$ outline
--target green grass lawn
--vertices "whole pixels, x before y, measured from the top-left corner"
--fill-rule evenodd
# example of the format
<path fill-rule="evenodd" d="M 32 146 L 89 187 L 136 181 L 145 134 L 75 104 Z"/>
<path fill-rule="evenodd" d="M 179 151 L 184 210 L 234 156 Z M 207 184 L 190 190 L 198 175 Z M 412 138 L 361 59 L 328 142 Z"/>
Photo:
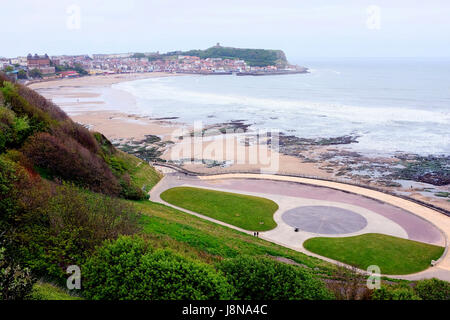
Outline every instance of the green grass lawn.
<path fill-rule="evenodd" d="M 317 254 L 352 265 L 364 270 L 371 265 L 379 265 L 382 274 L 395 275 L 408 274 L 421 271 L 429 267 L 431 260 L 436 260 L 444 253 L 444 248 L 437 246 L 381 234 L 364 234 L 358 236 L 338 238 L 321 237 L 311 238 L 304 242 L 303 246 L 308 250 Z"/>
<path fill-rule="evenodd" d="M 273 215 L 278 208 L 277 204 L 271 200 L 253 196 L 189 187 L 177 187 L 165 191 L 161 194 L 161 198 L 165 201 L 172 204 L 236 226 L 247 230 L 256 231 L 265 231 L 270 230 L 276 227 L 276 223 L 273 219 Z"/>
<path fill-rule="evenodd" d="M 66 290 L 61 289 L 61 288 L 49 283 L 39 281 L 39 282 L 35 283 L 33 287 L 32 292 L 31 299 L 34 300 L 84 300 L 80 297 L 74 296 L 69 294 Z"/>
<path fill-rule="evenodd" d="M 133 201 L 139 211 L 143 213 L 141 221 L 142 233 L 151 239 L 151 243 L 156 247 L 171 248 L 182 254 L 189 255 L 204 262 L 209 263 L 226 258 L 233 258 L 240 255 L 263 256 L 282 257 L 290 259 L 309 268 L 312 273 L 331 275 L 335 266 L 327 262 L 281 246 L 247 234 L 229 228 L 158 203 L 147 201 Z"/>

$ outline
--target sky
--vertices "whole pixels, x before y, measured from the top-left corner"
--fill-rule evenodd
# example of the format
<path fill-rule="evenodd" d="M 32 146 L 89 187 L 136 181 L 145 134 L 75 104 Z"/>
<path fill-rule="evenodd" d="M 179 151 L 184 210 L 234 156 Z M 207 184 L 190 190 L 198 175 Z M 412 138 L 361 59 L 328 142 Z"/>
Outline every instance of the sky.
<path fill-rule="evenodd" d="M 205 49 L 219 43 L 224 46 L 251 48 L 283 49 L 291 62 L 307 57 L 450 57 L 450 0 L 370 0 L 319 0 L 313 1 L 291 0 L 256 0 L 182 0 L 52 0 L 0 0 L 0 56 L 7 57 L 23 56 L 29 53 L 56 55 L 63 54 L 76 54 L 171 51 L 178 50 Z"/>

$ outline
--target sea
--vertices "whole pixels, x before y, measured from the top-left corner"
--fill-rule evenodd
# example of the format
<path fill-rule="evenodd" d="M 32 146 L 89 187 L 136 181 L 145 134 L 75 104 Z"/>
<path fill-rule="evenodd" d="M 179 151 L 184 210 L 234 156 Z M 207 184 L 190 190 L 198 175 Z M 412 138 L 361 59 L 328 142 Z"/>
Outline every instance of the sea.
<path fill-rule="evenodd" d="M 379 155 L 388 155 L 400 152 L 424 155 L 450 155 L 450 59 L 386 58 L 363 59 L 359 58 L 339 59 L 301 59 L 295 62 L 308 68 L 311 73 L 267 76 L 203 75 L 189 75 L 139 80 L 114 84 L 113 89 L 126 91 L 135 98 L 136 104 L 124 111 L 154 118 L 174 118 L 180 122 L 191 124 L 197 121 L 209 124 L 240 120 L 249 125 L 251 130 L 279 130 L 285 134 L 305 138 L 325 138 L 349 135 L 356 136 L 358 142 L 347 146 L 357 152 Z"/>

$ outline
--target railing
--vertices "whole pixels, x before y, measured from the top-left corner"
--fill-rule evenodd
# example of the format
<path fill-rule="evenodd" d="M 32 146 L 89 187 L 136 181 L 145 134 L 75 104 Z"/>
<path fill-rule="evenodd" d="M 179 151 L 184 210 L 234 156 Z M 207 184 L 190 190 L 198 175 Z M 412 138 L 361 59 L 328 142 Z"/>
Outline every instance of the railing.
<path fill-rule="evenodd" d="M 307 175 L 288 172 L 277 171 L 276 173 L 272 173 L 273 175 L 282 176 L 295 177 L 341 183 L 364 188 L 380 192 L 419 204 L 425 207 L 432 209 L 450 217 L 450 211 L 416 199 L 414 199 L 404 195 L 400 195 L 390 191 L 355 181 L 349 181 L 345 179 L 332 178 L 328 178 L 317 176 Z M 209 168 L 207 172 L 198 172 L 186 169 L 179 165 L 165 162 L 153 162 L 152 165 L 155 166 L 166 167 L 172 169 L 190 176 L 209 176 L 221 174 L 258 174 L 265 173 L 258 169 L 252 170 L 239 170 L 222 168 L 220 169 L 213 169 Z"/>

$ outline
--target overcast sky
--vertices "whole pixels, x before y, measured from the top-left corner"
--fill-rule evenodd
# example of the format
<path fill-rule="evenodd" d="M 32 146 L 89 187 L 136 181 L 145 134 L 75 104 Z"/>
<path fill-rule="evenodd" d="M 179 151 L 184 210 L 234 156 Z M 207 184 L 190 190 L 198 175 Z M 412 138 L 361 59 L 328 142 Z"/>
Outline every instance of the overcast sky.
<path fill-rule="evenodd" d="M 205 49 L 219 42 L 224 46 L 283 49 L 291 61 L 297 61 L 304 57 L 450 57 L 450 0 L 392 0 L 388 1 L 344 0 L 287 1 L 283 0 L 219 0 L 177 0 L 68 0 L 0 0 L 0 56 L 12 57 L 29 53 L 67 54 L 169 51 L 181 49 Z"/>

